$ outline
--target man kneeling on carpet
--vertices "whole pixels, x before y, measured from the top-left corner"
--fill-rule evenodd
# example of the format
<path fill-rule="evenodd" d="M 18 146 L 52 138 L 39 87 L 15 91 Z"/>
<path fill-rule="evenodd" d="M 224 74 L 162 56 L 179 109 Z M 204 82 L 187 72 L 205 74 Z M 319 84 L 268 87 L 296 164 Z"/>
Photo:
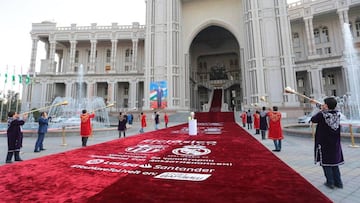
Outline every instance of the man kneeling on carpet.
<path fill-rule="evenodd" d="M 28 115 L 26 114 L 23 115 L 23 119 L 21 119 L 19 114 L 15 112 L 11 111 L 8 114 L 8 119 L 7 124 L 8 122 L 7 135 L 8 147 L 8 151 L 6 159 L 6 163 L 12 163 L 12 158 L 15 153 L 15 161 L 23 161 L 20 157 L 20 149 L 22 146 L 23 134 L 21 130 L 21 126 L 25 124 L 25 120 L 27 119 Z"/>
<path fill-rule="evenodd" d="M 89 136 L 90 137 L 92 133 L 91 118 L 93 118 L 95 117 L 95 113 L 93 112 L 90 114 L 86 112 L 88 111 L 84 109 L 83 111 L 82 109 L 82 113 L 80 116 L 81 121 L 80 130 L 80 134 L 82 138 L 82 146 L 85 147 L 87 146 L 87 142 Z"/>
<path fill-rule="evenodd" d="M 330 188 L 334 190 L 334 187 L 343 188 L 339 166 L 344 163 L 344 160 L 341 146 L 340 125 L 340 112 L 335 109 L 337 105 L 336 99 L 332 97 L 324 98 L 324 103 L 321 107 L 321 111 L 319 112 L 311 118 L 311 122 L 317 123 L 315 135 L 315 163 L 319 162 L 323 169 L 326 180 L 325 185 Z"/>

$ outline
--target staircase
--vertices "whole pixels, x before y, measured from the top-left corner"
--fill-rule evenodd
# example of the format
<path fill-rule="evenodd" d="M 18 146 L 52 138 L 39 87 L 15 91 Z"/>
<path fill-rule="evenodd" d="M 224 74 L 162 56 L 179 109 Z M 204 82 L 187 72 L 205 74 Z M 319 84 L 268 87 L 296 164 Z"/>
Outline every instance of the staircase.
<path fill-rule="evenodd" d="M 209 112 L 221 112 L 222 100 L 222 89 L 215 89 L 214 91 L 212 100 L 211 105 Z"/>

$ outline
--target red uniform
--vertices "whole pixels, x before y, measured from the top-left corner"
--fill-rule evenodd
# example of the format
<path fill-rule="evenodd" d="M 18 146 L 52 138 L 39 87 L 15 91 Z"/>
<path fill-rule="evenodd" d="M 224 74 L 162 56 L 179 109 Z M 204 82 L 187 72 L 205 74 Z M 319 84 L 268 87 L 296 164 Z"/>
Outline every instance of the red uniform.
<path fill-rule="evenodd" d="M 169 118 L 167 114 L 165 112 L 164 116 L 164 120 L 165 126 L 166 128 L 169 121 Z"/>
<path fill-rule="evenodd" d="M 146 120 L 146 116 L 144 113 L 141 117 L 141 127 L 143 128 L 147 126 Z"/>
<path fill-rule="evenodd" d="M 88 113 L 84 113 L 86 114 L 81 114 L 80 116 L 81 122 L 80 131 L 80 135 L 83 137 L 89 137 L 91 134 L 92 133 L 91 118 L 94 118 L 95 116 L 95 114 L 94 113 L 90 114 Z"/>
<path fill-rule="evenodd" d="M 247 121 L 247 116 L 246 112 L 243 112 L 241 115 L 242 122 L 245 128 L 245 125 Z"/>
<path fill-rule="evenodd" d="M 260 114 L 259 113 L 255 113 L 253 114 L 254 120 L 254 129 L 259 129 L 260 127 Z"/>
<path fill-rule="evenodd" d="M 274 140 L 279 140 L 283 139 L 283 136 L 281 124 L 281 113 L 276 111 L 271 111 L 267 113 L 269 120 L 269 129 L 268 138 Z"/>

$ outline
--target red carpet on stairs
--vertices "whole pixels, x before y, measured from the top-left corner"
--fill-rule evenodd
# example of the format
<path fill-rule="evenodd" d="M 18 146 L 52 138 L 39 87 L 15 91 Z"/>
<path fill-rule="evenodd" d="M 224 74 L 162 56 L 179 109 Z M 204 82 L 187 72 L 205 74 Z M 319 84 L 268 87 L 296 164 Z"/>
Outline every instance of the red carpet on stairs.
<path fill-rule="evenodd" d="M 198 136 L 189 136 L 187 130 L 187 124 L 180 125 L 156 131 L 150 132 L 66 152 L 26 161 L 10 164 L 0 167 L 0 202 L 107 202 L 128 202 L 132 203 L 151 202 L 176 202 L 197 203 L 202 202 L 217 203 L 240 202 L 331 202 L 330 200 L 292 169 L 280 160 L 261 144 L 244 130 L 236 122 L 202 121 L 198 123 Z M 207 117 L 212 117 L 210 112 Z"/>
<path fill-rule="evenodd" d="M 222 89 L 215 89 L 213 95 L 211 106 L 209 111 L 212 112 L 219 112 L 221 111 L 222 97 Z"/>

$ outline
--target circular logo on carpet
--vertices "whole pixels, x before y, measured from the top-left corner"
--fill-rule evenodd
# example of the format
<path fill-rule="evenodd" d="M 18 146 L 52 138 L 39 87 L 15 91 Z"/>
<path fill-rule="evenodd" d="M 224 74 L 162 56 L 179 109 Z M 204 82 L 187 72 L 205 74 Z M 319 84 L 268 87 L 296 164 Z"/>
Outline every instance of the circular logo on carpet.
<path fill-rule="evenodd" d="M 210 153 L 212 151 L 204 146 L 192 145 L 186 145 L 188 146 L 184 146 L 181 148 L 177 148 L 172 151 L 173 154 L 184 156 L 199 156 L 206 155 Z"/>

